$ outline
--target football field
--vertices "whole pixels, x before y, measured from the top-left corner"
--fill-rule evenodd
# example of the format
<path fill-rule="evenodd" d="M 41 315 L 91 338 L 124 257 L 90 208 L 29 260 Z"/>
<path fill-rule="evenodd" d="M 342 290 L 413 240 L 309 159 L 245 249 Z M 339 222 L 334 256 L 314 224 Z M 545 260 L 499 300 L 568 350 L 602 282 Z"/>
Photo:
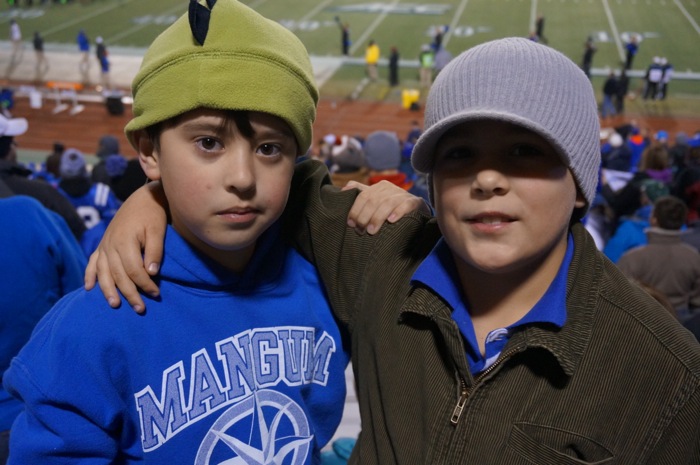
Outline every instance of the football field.
<path fill-rule="evenodd" d="M 388 57 L 390 47 L 397 46 L 404 67 L 409 69 L 415 65 L 421 46 L 430 43 L 438 27 L 446 30 L 442 45 L 454 55 L 472 46 L 492 39 L 510 36 L 528 36 L 538 15 L 544 16 L 544 35 L 548 43 L 580 64 L 586 39 L 592 37 L 597 48 L 593 60 L 594 76 L 606 75 L 609 69 L 618 70 L 624 58 L 624 43 L 632 36 L 636 36 L 640 44 L 630 75 L 640 78 L 654 57 L 665 57 L 674 67 L 673 91 L 677 95 L 700 98 L 700 0 L 433 0 L 418 2 L 400 1 L 364 2 L 360 0 L 245 0 L 249 6 L 293 31 L 304 43 L 313 57 L 341 58 L 341 36 L 339 23 L 346 23 L 350 29 L 350 59 L 341 61 L 337 72 L 326 84 L 325 92 L 348 92 L 363 76 L 362 59 L 367 42 L 372 39 L 380 45 L 383 60 Z M 10 8 L 4 2 L 0 14 L 0 25 L 16 17 L 27 41 L 36 30 L 44 36 L 47 49 L 75 49 L 75 35 L 83 28 L 91 39 L 102 36 L 112 52 L 140 53 L 164 29 L 187 10 L 187 0 L 75 0 L 65 5 L 42 4 L 36 0 L 33 7 Z M 402 72 L 402 80 L 415 80 L 415 71 Z"/>

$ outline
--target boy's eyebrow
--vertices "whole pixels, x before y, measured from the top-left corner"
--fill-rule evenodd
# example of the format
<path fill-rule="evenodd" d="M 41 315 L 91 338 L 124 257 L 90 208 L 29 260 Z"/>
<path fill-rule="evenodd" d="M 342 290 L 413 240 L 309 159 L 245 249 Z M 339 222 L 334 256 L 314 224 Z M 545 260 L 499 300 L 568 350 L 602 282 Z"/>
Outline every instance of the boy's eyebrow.
<path fill-rule="evenodd" d="M 186 130 L 193 131 L 210 131 L 218 133 L 216 134 L 223 132 L 225 129 L 225 125 L 220 121 L 215 122 L 201 121 L 191 121 L 183 123 L 182 128 Z"/>
<path fill-rule="evenodd" d="M 213 132 L 218 135 L 225 133 L 229 123 L 236 127 L 237 127 L 236 122 L 225 119 L 221 121 L 191 121 L 183 123 L 182 128 L 188 131 L 194 131 Z M 283 137 L 295 139 L 294 133 L 289 128 L 265 128 L 264 130 L 256 129 L 255 125 L 251 125 L 254 136 Z"/>
<path fill-rule="evenodd" d="M 295 137 L 292 131 L 286 128 L 281 129 L 273 128 L 267 128 L 262 131 L 258 130 L 257 131 L 253 125 L 253 130 L 257 136 L 258 135 L 273 136 L 291 138 L 295 138 Z"/>

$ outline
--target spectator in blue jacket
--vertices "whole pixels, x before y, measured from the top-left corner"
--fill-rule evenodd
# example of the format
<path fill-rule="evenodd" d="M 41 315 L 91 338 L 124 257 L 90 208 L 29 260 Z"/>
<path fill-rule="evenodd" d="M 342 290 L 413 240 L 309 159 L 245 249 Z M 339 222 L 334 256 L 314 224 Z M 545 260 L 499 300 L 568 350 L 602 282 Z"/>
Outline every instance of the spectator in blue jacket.
<path fill-rule="evenodd" d="M 81 58 L 79 64 L 79 70 L 82 77 L 83 83 L 89 83 L 89 79 L 90 61 L 89 57 L 90 47 L 90 42 L 88 37 L 84 29 L 80 29 L 76 38 L 78 49 L 81 55 Z"/>
<path fill-rule="evenodd" d="M 0 282 L 0 375 L 8 368 L 11 360 L 28 340 L 36 324 L 44 315 L 62 296 L 82 286 L 86 258 L 63 218 L 46 208 L 33 198 L 21 195 L 14 195 L 1 180 L 0 192 L 5 192 L 9 197 L 0 199 L 0 215 L 3 219 L 3 225 L 0 229 Z M 22 403 L 15 399 L 0 385 L 0 463 L 4 464 L 7 458 L 9 431 L 14 420 L 22 409 Z"/>

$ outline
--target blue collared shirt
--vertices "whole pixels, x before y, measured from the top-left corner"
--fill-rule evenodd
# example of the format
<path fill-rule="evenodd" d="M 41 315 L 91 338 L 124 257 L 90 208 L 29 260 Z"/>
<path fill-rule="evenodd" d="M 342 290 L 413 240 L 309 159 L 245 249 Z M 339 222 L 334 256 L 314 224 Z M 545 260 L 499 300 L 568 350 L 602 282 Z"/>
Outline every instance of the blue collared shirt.
<path fill-rule="evenodd" d="M 444 300 L 452 309 L 452 317 L 456 322 L 465 340 L 467 347 L 467 356 L 472 374 L 477 374 L 492 365 L 498 358 L 514 329 L 527 324 L 540 323 L 552 324 L 558 328 L 562 327 L 566 320 L 566 294 L 567 276 L 574 249 L 573 238 L 569 234 L 565 257 L 554 279 L 543 296 L 523 318 L 508 327 L 495 329 L 486 336 L 485 355 L 481 355 L 467 304 L 467 299 L 463 296 L 460 282 L 452 255 L 445 241 L 441 239 L 417 269 L 412 278 L 412 282 L 418 282 L 430 288 Z"/>

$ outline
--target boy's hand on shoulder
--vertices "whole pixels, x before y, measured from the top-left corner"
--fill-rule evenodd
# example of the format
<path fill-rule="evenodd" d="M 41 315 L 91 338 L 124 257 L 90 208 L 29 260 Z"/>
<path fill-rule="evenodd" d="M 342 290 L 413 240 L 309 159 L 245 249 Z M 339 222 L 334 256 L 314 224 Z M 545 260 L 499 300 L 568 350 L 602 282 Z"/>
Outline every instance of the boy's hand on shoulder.
<path fill-rule="evenodd" d="M 119 209 L 107 229 L 97 249 L 90 257 L 85 274 L 85 288 L 90 291 L 97 283 L 111 307 L 116 308 L 122 304 L 118 289 L 137 313 L 144 313 L 145 305 L 138 289 L 154 297 L 158 296 L 159 289 L 150 276 L 157 275 L 162 258 L 167 217 L 163 205 L 162 189 L 158 183 L 152 183 L 139 189 L 131 195 Z"/>
<path fill-rule="evenodd" d="M 348 182 L 341 190 L 358 189 L 360 191 L 348 215 L 348 226 L 355 229 L 360 235 L 366 232 L 371 235 L 376 234 L 385 222 L 394 223 L 409 213 L 416 211 L 421 211 L 427 214 L 431 214 L 430 208 L 422 198 L 415 196 L 398 186 L 388 181 L 384 180 L 370 186 L 354 181 Z"/>

